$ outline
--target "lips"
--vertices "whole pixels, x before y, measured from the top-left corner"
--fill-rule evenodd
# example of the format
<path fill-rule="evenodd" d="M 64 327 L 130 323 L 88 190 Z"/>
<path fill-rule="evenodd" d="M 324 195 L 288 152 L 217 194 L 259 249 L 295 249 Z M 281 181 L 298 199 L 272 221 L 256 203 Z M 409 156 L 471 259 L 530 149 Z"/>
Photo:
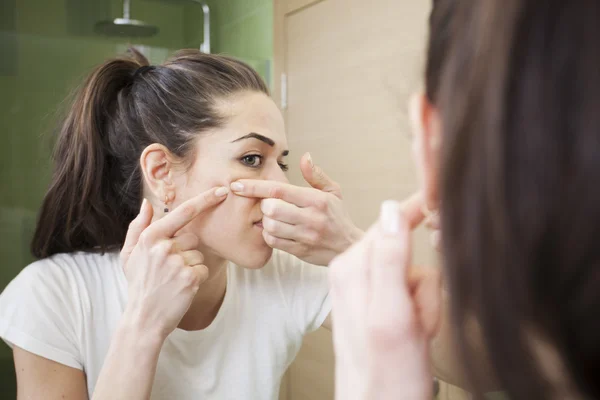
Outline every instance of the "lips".
<path fill-rule="evenodd" d="M 254 221 L 253 225 L 261 229 L 263 228 L 263 226 L 262 215 L 260 218 Z"/>

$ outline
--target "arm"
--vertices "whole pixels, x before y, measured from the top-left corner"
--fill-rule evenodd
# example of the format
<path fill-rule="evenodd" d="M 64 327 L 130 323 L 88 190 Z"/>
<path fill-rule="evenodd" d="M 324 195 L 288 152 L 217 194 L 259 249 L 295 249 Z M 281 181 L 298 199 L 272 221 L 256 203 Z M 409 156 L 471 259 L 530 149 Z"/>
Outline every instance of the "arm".
<path fill-rule="evenodd" d="M 196 250 L 198 238 L 190 234 L 175 235 L 202 212 L 215 206 L 224 200 L 225 193 L 212 189 L 187 201 L 166 216 L 152 223 L 153 209 L 144 201 L 140 214 L 131 224 L 121 253 L 121 259 L 128 284 L 128 303 L 116 333 L 112 339 L 108 354 L 94 390 L 93 400 L 145 400 L 150 398 L 160 351 L 166 338 L 177 326 L 188 309 L 201 284 L 208 276 L 207 267 L 201 264 L 204 256 Z"/>
<path fill-rule="evenodd" d="M 56 399 L 83 400 L 88 400 L 85 373 L 81 370 L 66 366 L 39 356 L 15 346 L 13 350 L 15 368 L 17 375 L 17 400 L 32 399 L 42 399 L 52 400 Z"/>
<path fill-rule="evenodd" d="M 109 351 L 95 388 L 92 400 L 121 400 L 144 400 L 150 398 L 155 373 L 161 348 L 164 341 L 160 335 L 142 331 L 132 324 L 122 323 L 112 340 Z M 123 321 L 131 320 L 125 314 Z"/>
<path fill-rule="evenodd" d="M 150 398 L 151 391 L 158 358 L 162 344 L 162 340 L 137 332 L 135 328 L 122 326 L 114 337 L 94 391 L 92 400 L 111 399 L 144 400 Z M 67 366 L 34 354 L 15 346 L 13 351 L 18 388 L 18 399 L 55 399 L 88 400 L 86 377 L 83 371 L 78 369 Z"/>

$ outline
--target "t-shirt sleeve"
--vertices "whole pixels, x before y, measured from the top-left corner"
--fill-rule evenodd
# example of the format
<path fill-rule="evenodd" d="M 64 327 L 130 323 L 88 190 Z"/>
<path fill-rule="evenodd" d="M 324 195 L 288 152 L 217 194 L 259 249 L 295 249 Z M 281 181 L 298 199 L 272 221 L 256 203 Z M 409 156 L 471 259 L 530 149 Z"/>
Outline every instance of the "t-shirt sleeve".
<path fill-rule="evenodd" d="M 0 336 L 11 348 L 16 346 L 29 352 L 73 368 L 84 369 L 77 343 L 77 329 L 81 324 L 80 313 L 74 300 L 72 281 L 69 271 L 47 259 L 34 263 L 22 270 L 18 276 L 11 281 L 0 296 Z"/>
<path fill-rule="evenodd" d="M 304 333 L 309 333 L 319 329 L 331 311 L 331 303 L 329 295 L 328 268 L 309 264 L 287 253 L 280 251 L 274 251 L 272 261 L 279 275 L 282 293 L 292 317 L 299 330 Z"/>

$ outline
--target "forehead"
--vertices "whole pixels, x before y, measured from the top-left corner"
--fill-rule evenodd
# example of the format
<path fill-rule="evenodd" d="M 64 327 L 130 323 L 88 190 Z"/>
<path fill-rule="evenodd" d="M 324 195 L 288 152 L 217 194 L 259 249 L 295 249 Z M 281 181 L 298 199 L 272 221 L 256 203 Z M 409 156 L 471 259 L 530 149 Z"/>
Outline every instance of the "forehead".
<path fill-rule="evenodd" d="M 222 129 L 223 135 L 208 135 L 211 136 L 219 136 L 224 140 L 230 142 L 240 137 L 252 132 L 260 134 L 273 140 L 278 148 L 287 148 L 287 142 L 283 118 L 281 113 L 271 98 L 262 93 L 255 93 L 249 92 L 235 95 L 221 101 L 217 105 L 217 110 L 225 119 L 225 124 Z"/>

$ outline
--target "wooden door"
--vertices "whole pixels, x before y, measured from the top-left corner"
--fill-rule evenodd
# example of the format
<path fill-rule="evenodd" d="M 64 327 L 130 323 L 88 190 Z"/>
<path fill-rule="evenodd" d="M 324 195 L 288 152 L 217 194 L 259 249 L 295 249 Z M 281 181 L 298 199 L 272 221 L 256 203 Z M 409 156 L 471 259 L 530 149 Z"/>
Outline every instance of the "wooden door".
<path fill-rule="evenodd" d="M 407 111 L 408 95 L 421 87 L 427 30 L 427 20 L 431 5 L 430 0 L 275 0 L 275 99 L 280 104 L 285 117 L 290 151 L 290 166 L 297 166 L 302 153 L 310 151 L 314 161 L 342 186 L 346 205 L 358 226 L 365 229 L 376 220 L 381 202 L 387 199 L 404 199 L 418 188 L 411 153 L 411 141 Z M 286 375 L 281 399 L 292 400 L 324 400 L 333 398 L 333 353 L 330 333 L 323 329 L 306 338 L 303 348 Z M 424 230 L 418 232 L 415 239 L 415 262 L 425 264 L 437 263 Z M 290 180 L 296 184 L 304 184 L 298 167 L 290 170 Z M 448 388 L 443 388 L 442 398 L 447 399 Z M 454 395 L 453 400 L 463 397 Z"/>

